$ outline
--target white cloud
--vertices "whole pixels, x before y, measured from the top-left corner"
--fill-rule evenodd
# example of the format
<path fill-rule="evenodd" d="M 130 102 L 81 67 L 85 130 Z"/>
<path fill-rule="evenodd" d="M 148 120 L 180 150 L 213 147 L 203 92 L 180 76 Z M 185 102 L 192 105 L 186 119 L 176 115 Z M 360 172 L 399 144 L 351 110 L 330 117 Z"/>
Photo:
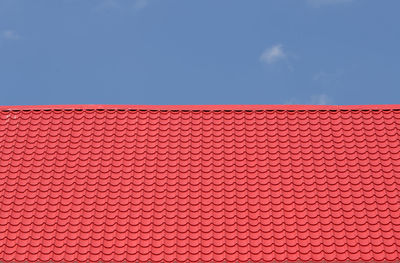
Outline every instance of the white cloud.
<path fill-rule="evenodd" d="M 128 10 L 133 8 L 135 10 L 139 10 L 144 8 L 148 6 L 150 0 L 102 0 L 95 8 L 96 11 L 105 11 L 114 9 L 123 10 Z"/>
<path fill-rule="evenodd" d="M 286 105 L 302 105 L 306 104 L 310 105 L 330 105 L 333 103 L 333 99 L 329 96 L 325 94 L 319 94 L 311 96 L 307 99 L 299 99 L 295 97 L 292 97 L 288 99 L 283 103 Z"/>
<path fill-rule="evenodd" d="M 320 95 L 315 95 L 311 96 L 311 103 L 317 105 L 326 105 L 332 103 L 332 101 L 330 97 L 325 94 L 318 94 Z"/>
<path fill-rule="evenodd" d="M 312 79 L 315 83 L 317 85 L 325 90 L 330 90 L 335 89 L 339 86 L 342 86 L 341 82 L 346 73 L 343 69 L 337 69 L 333 71 L 321 71 L 317 73 L 312 76 Z"/>
<path fill-rule="evenodd" d="M 272 64 L 286 58 L 287 55 L 286 54 L 281 44 L 278 44 L 268 48 L 262 53 L 260 57 L 260 61 L 270 64 Z"/>
<path fill-rule="evenodd" d="M 136 0 L 134 3 L 133 7 L 137 10 L 145 8 L 148 4 L 149 1 L 147 0 Z"/>
<path fill-rule="evenodd" d="M 321 71 L 322 72 L 319 72 L 315 74 L 314 75 L 312 78 L 314 81 L 321 81 L 331 77 L 332 74 L 329 74 L 325 72 Z"/>
<path fill-rule="evenodd" d="M 287 105 L 294 105 L 301 104 L 297 98 L 293 97 L 291 97 L 291 98 L 287 100 L 282 104 Z"/>
<path fill-rule="evenodd" d="M 16 31 L 12 30 L 6 30 L 2 32 L 2 38 L 8 40 L 17 40 L 21 38 L 21 37 Z"/>
<path fill-rule="evenodd" d="M 120 7 L 119 2 L 118 4 L 117 0 L 102 0 L 95 8 L 95 10 L 98 11 L 106 10 L 118 8 Z"/>
<path fill-rule="evenodd" d="M 307 3 L 311 6 L 316 7 L 320 7 L 326 5 L 340 4 L 353 2 L 355 0 L 307 0 Z"/>

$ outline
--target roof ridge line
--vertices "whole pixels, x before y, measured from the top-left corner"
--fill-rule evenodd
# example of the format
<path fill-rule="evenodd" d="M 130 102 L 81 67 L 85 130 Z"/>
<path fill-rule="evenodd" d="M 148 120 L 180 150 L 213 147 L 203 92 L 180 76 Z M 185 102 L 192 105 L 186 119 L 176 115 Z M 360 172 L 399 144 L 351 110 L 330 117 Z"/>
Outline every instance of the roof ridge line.
<path fill-rule="evenodd" d="M 292 110 L 357 110 L 400 110 L 400 104 L 365 105 L 255 105 L 257 104 L 251 105 L 113 105 L 91 104 L 72 104 L 70 105 L 26 105 L 0 106 L 0 111 L 15 110 L 89 110 L 209 110 L 213 111 L 218 110 Z"/>

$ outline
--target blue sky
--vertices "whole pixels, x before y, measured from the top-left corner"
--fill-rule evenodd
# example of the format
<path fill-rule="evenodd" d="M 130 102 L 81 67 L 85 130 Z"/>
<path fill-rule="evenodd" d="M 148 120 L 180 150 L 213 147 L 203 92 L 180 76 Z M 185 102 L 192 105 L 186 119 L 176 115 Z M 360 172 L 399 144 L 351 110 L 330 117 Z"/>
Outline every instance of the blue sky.
<path fill-rule="evenodd" d="M 73 104 L 400 104 L 400 1 L 394 0 L 136 0 L 0 0 L 0 105 Z"/>

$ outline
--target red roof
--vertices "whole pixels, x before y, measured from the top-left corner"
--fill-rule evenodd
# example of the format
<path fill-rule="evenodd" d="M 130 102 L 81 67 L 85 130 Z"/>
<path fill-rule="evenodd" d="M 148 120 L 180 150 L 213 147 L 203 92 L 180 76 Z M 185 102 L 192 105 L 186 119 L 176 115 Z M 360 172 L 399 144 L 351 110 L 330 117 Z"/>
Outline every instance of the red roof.
<path fill-rule="evenodd" d="M 124 262 L 198 262 L 347 261 L 400 261 L 400 105 L 366 106 L 122 106 L 87 105 L 83 106 L 17 106 L 0 108 L 0 262 Z"/>

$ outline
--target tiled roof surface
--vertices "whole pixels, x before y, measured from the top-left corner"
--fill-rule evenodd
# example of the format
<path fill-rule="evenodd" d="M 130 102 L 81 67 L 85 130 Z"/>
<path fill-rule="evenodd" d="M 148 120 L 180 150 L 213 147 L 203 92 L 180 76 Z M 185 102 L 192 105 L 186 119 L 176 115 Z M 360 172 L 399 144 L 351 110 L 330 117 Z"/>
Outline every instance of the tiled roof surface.
<path fill-rule="evenodd" d="M 329 108 L 298 107 L 277 109 L 246 106 L 232 111 L 220 109 L 215 110 L 211 108 L 166 110 L 157 109 L 131 110 L 127 106 L 116 110 L 105 107 L 65 110 L 61 108 L 0 108 L 0 262 L 99 262 L 196 262 L 347 261 L 400 261 L 400 111 L 394 107 Z"/>

